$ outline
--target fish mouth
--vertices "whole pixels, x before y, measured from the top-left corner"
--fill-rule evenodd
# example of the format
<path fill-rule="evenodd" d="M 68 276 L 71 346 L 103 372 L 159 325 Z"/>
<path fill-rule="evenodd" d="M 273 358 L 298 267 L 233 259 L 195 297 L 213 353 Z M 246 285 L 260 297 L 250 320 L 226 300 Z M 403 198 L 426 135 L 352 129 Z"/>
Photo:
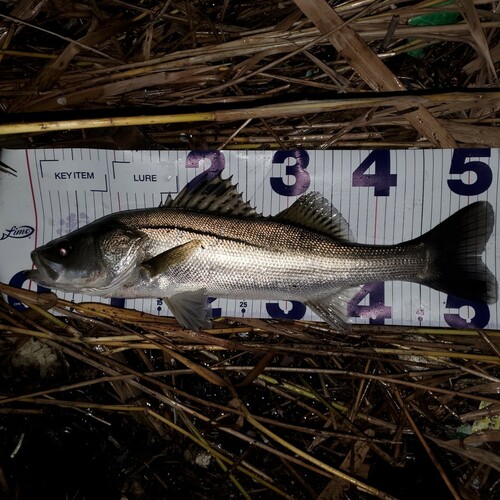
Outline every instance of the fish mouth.
<path fill-rule="evenodd" d="M 42 257 L 40 255 L 35 249 L 31 254 L 31 258 L 33 262 L 36 267 L 36 269 L 25 271 L 25 274 L 27 278 L 38 283 L 43 284 L 49 285 L 57 281 L 59 277 L 59 273 L 54 270 L 50 265 L 48 261 Z"/>

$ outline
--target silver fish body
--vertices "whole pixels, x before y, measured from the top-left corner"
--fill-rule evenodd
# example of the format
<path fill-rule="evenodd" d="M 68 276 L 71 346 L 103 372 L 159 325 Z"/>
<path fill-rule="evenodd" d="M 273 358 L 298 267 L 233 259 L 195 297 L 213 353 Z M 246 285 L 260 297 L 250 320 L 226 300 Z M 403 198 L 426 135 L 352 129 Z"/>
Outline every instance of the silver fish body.
<path fill-rule="evenodd" d="M 385 280 L 419 280 L 432 257 L 422 244 L 380 247 L 356 245 L 338 241 L 316 232 L 270 219 L 239 219 L 228 216 L 200 213 L 176 209 L 153 209 L 125 212 L 116 216 L 115 221 L 146 235 L 143 259 L 147 260 L 170 249 L 199 239 L 200 245 L 188 259 L 167 269 L 154 280 L 141 270 L 122 288 L 113 292 L 124 298 L 169 296 L 178 293 L 203 289 L 211 296 L 233 298 L 305 300 L 309 297 L 331 293 L 332 289 L 347 288 L 369 282 Z"/>
<path fill-rule="evenodd" d="M 163 297 L 179 321 L 185 326 L 196 329 L 210 326 L 207 296 L 232 298 L 297 300 L 305 303 L 333 326 L 345 328 L 346 289 L 366 283 L 393 280 L 422 283 L 443 291 L 488 302 L 496 300 L 496 280 L 479 258 L 492 231 L 493 213 L 489 203 L 477 203 L 465 208 L 422 237 L 398 245 L 384 246 L 361 245 L 353 242 L 347 223 L 339 213 L 317 193 L 306 194 L 288 209 L 274 217 L 262 218 L 239 196 L 230 182 L 215 178 L 191 191 L 186 187 L 174 200 L 169 199 L 164 207 L 121 212 L 107 216 L 35 250 L 31 256 L 38 269 L 29 273 L 29 277 L 48 286 L 68 291 L 119 298 Z"/>

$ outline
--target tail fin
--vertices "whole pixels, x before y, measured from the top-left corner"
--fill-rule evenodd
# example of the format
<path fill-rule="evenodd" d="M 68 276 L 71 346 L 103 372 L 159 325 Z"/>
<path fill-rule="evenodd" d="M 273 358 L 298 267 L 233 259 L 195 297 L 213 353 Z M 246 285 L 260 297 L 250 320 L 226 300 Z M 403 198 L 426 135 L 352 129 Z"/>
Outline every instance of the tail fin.
<path fill-rule="evenodd" d="M 475 202 L 459 211 L 427 233 L 418 238 L 419 242 L 424 243 L 430 252 L 431 264 L 428 277 L 422 283 L 440 291 L 465 299 L 489 303 L 494 303 L 497 299 L 497 282 L 495 277 L 489 270 L 481 259 L 481 255 L 492 232 L 494 221 L 494 214 L 491 204 L 487 202 Z"/>

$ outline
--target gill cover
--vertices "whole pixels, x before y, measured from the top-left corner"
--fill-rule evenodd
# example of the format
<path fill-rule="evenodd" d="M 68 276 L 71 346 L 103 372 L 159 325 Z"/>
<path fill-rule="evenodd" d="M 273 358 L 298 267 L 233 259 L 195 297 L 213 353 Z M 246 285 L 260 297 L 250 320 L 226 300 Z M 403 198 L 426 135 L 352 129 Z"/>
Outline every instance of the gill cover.
<path fill-rule="evenodd" d="M 37 270 L 27 272 L 28 278 L 43 284 L 67 291 L 104 295 L 110 293 L 127 281 L 129 277 L 134 271 L 137 260 L 142 258 L 141 245 L 143 238 L 141 234 L 135 231 L 109 223 L 109 218 L 104 218 L 38 248 L 30 254 Z"/>

